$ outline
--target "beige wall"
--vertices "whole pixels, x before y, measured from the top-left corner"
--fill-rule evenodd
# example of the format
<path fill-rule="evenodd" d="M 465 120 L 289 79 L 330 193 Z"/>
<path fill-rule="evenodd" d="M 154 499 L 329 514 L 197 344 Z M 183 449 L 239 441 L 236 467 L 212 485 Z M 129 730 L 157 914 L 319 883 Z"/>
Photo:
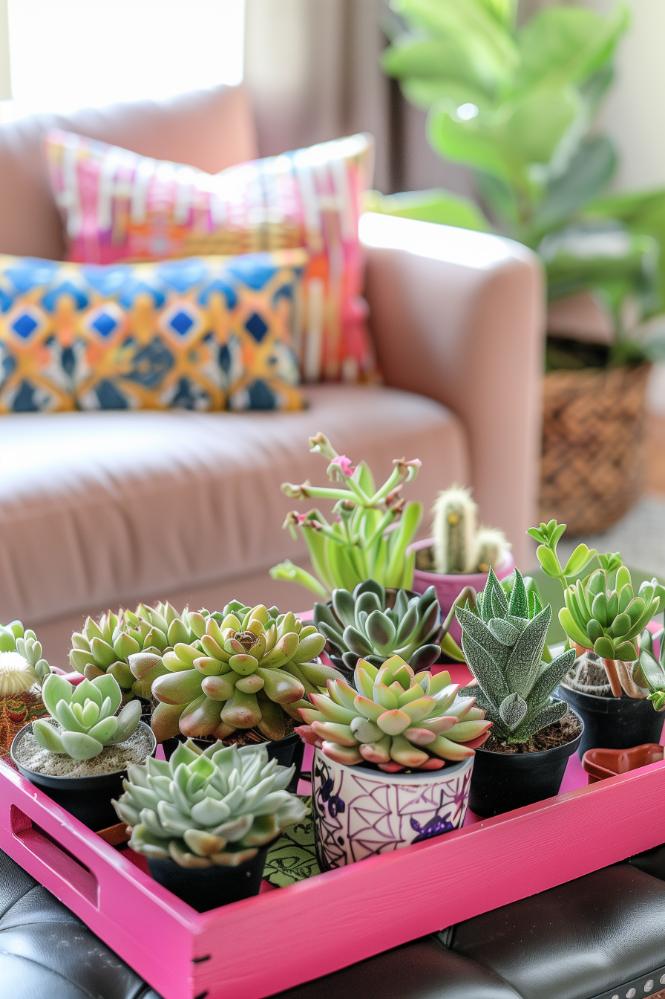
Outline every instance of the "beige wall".
<path fill-rule="evenodd" d="M 0 0 L 0 101 L 8 99 L 11 95 L 9 60 L 8 16 L 8 0 Z"/>
<path fill-rule="evenodd" d="M 601 122 L 617 145 L 620 157 L 620 166 L 615 185 L 622 190 L 665 185 L 665 0 L 633 0 L 629 4 L 632 16 L 629 31 L 618 50 L 616 78 L 607 100 Z M 590 0 L 590 5 L 602 12 L 615 6 L 614 0 Z"/>

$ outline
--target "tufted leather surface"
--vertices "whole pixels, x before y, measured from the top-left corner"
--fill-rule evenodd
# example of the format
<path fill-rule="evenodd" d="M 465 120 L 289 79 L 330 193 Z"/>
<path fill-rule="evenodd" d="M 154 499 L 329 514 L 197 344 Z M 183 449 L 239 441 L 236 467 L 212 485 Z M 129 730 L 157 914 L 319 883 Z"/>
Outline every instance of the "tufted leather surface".
<path fill-rule="evenodd" d="M 644 995 L 657 989 L 665 964 L 665 881 L 665 847 L 620 864 L 538 896 L 471 920 L 442 935 L 425 938 L 332 975 L 280 994 L 280 999 L 328 999 L 349 995 L 397 997 L 401 999 L 591 999 L 616 994 Z M 0 999 L 160 999 L 156 994 L 43 888 L 0 851 Z M 644 992 L 647 980 L 654 986 Z"/>

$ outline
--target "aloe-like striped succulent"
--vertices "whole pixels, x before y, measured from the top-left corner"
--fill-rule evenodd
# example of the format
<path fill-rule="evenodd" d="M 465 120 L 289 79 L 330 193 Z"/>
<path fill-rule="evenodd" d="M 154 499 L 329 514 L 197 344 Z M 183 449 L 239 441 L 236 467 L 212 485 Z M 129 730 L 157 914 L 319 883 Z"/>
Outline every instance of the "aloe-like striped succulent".
<path fill-rule="evenodd" d="M 427 669 L 441 656 L 440 640 L 442 633 L 441 613 L 435 589 L 431 587 L 422 595 L 411 594 L 405 590 L 388 590 L 373 580 L 368 580 L 355 587 L 353 591 L 338 589 L 333 591 L 331 604 L 314 604 L 314 621 L 318 629 L 327 639 L 332 662 L 349 677 L 361 657 L 377 667 L 395 654 L 409 662 L 414 670 Z"/>
<path fill-rule="evenodd" d="M 161 658 L 166 671 L 153 682 L 153 694 L 159 702 L 152 716 L 152 727 L 159 741 L 181 734 L 192 737 L 226 738 L 239 729 L 257 728 L 267 739 L 280 739 L 289 733 L 306 693 L 323 688 L 327 679 L 340 675 L 333 668 L 316 661 L 325 646 L 325 637 L 312 625 L 305 625 L 292 612 L 276 616 L 262 604 L 250 609 L 238 603 L 219 623 L 213 615 L 207 619 L 205 633 L 192 644 L 178 643 Z"/>
<path fill-rule="evenodd" d="M 468 758 L 487 738 L 490 725 L 472 697 L 458 697 L 459 685 L 453 684 L 449 672 L 443 671 L 434 676 L 426 671 L 415 672 L 400 656 L 393 656 L 379 668 L 362 659 L 356 664 L 353 687 L 343 679 L 329 681 L 326 693 L 310 694 L 311 706 L 299 710 L 305 724 L 298 730 L 302 738 L 320 748 L 324 754 L 337 762 L 349 765 L 372 764 L 386 772 L 441 769 L 446 761 L 457 762 Z"/>
<path fill-rule="evenodd" d="M 72 759 L 83 761 L 96 757 L 107 746 L 119 743 L 130 737 L 140 724 L 141 706 L 138 700 L 130 701 L 117 713 L 122 701 L 122 691 L 112 675 L 104 675 L 91 680 L 83 680 L 78 686 L 74 686 L 61 676 L 52 673 L 45 680 L 42 690 L 42 698 L 52 720 L 40 719 L 32 723 L 32 732 L 38 743 L 52 753 L 69 755 Z"/>
<path fill-rule="evenodd" d="M 549 662 L 542 660 L 546 637 L 551 618 L 551 608 L 548 604 L 534 616 L 523 578 L 517 569 L 509 598 L 491 569 L 484 590 L 477 598 L 476 609 L 457 608 L 457 617 L 462 629 L 462 646 L 468 666 L 477 681 L 477 686 L 468 687 L 466 692 L 475 694 L 479 705 L 493 723 L 495 736 L 509 743 L 516 744 L 528 741 L 535 733 L 561 719 L 568 709 L 566 703 L 553 697 L 553 692 L 575 662 L 575 650 L 565 651 Z"/>
<path fill-rule="evenodd" d="M 275 839 L 285 828 L 304 819 L 306 812 L 305 803 L 286 790 L 295 768 L 285 768 L 270 760 L 265 746 L 225 747 L 218 742 L 204 750 L 189 741 L 178 746 L 168 762 L 150 758 L 142 765 L 129 765 L 122 796 L 113 803 L 119 818 L 131 828 L 130 847 L 152 859 L 169 859 L 185 868 L 195 869 L 216 866 L 237 866 L 254 858 L 259 850 Z"/>

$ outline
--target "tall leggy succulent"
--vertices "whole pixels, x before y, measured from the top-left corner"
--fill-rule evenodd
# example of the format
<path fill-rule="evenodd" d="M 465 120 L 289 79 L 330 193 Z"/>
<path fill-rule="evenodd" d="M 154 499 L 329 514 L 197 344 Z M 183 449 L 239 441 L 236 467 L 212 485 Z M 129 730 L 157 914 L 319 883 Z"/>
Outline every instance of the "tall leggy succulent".
<path fill-rule="evenodd" d="M 430 587 L 424 594 L 410 596 L 406 590 L 388 591 L 372 579 L 358 585 L 353 591 L 338 589 L 333 591 L 331 604 L 314 604 L 314 623 L 328 641 L 331 658 L 335 665 L 347 675 L 351 676 L 359 657 L 379 666 L 395 654 L 410 662 L 414 670 L 427 669 L 441 656 L 440 640 L 442 633 L 441 613 L 434 587 Z"/>
<path fill-rule="evenodd" d="M 378 487 L 371 471 L 364 461 L 355 466 L 347 455 L 339 455 L 328 439 L 320 433 L 310 439 L 310 450 L 328 460 L 327 473 L 330 485 L 314 486 L 308 481 L 298 484 L 284 483 L 281 490 L 293 499 L 333 501 L 332 518 L 328 519 L 319 509 L 312 509 L 305 513 L 293 512 L 288 515 L 284 524 L 296 538 L 299 533 L 307 545 L 313 572 L 309 572 L 289 561 L 281 563 L 270 570 L 273 578 L 295 582 L 314 592 L 318 598 L 328 598 L 334 588 L 352 589 L 365 579 L 373 579 L 388 587 L 411 587 L 415 558 L 407 549 L 415 537 L 422 513 L 421 503 L 404 501 L 401 494 L 404 485 L 415 478 L 421 464 L 418 459 L 395 459 L 391 475 Z"/>
<path fill-rule="evenodd" d="M 306 724 L 298 730 L 305 740 L 320 747 L 323 753 L 335 761 L 349 765 L 368 763 L 388 772 L 441 769 L 446 761 L 457 762 L 467 758 L 486 740 L 490 725 L 472 697 L 458 697 L 459 685 L 451 683 L 450 673 L 443 671 L 435 676 L 428 672 L 415 673 L 412 667 L 398 656 L 394 656 L 378 668 L 361 658 L 356 665 L 354 677 L 355 689 L 343 679 L 329 681 L 326 693 L 310 694 L 311 706 L 299 710 Z"/>
<path fill-rule="evenodd" d="M 516 744 L 526 742 L 537 732 L 561 719 L 567 710 L 567 705 L 551 695 L 574 663 L 575 650 L 565 651 L 547 664 L 542 658 L 547 632 L 551 619 L 551 609 L 549 605 L 531 617 L 529 599 L 521 574 L 517 570 L 509 599 L 491 569 L 484 591 L 478 597 L 475 611 L 469 608 L 457 608 L 457 617 L 462 628 L 462 646 L 468 665 L 478 684 L 466 690 L 474 694 L 494 726 L 494 735 L 508 743 Z"/>
<path fill-rule="evenodd" d="M 218 742 L 203 751 L 190 741 L 178 746 L 168 762 L 149 758 L 144 765 L 130 765 L 123 795 L 113 804 L 120 819 L 131 827 L 130 847 L 152 859 L 170 859 L 184 868 L 203 868 L 213 866 L 237 866 L 251 859 L 290 825 L 302 821 L 306 813 L 305 804 L 286 790 L 294 770 L 278 766 L 274 760 L 270 761 L 264 746 L 224 747 Z"/>
<path fill-rule="evenodd" d="M 42 698 L 52 720 L 41 719 L 32 723 L 32 731 L 38 743 L 50 752 L 67 755 L 76 760 L 87 760 L 99 755 L 106 746 L 117 744 L 130 737 L 138 726 L 141 714 L 140 701 L 129 701 L 117 715 L 122 701 L 122 691 L 113 676 L 104 675 L 91 680 L 83 680 L 78 686 L 74 686 L 58 674 L 50 674 L 45 681 L 42 690 Z"/>
<path fill-rule="evenodd" d="M 190 644 L 179 643 L 162 657 L 166 673 L 153 681 L 153 694 L 159 702 L 152 716 L 152 728 L 160 742 L 181 732 L 185 736 L 226 738 L 239 729 L 257 728 L 267 739 L 279 739 L 287 734 L 292 724 L 289 719 L 299 718 L 297 710 L 307 693 L 320 689 L 328 678 L 339 675 L 335 670 L 315 661 L 325 646 L 325 637 L 312 625 L 305 625 L 291 613 L 280 614 L 276 619 L 264 605 L 246 609 L 236 603 L 234 612 L 228 613 L 219 623 L 213 616 L 207 619 L 205 632 L 199 640 Z"/>
<path fill-rule="evenodd" d="M 152 682 L 160 671 L 161 654 L 179 642 L 189 642 L 199 637 L 205 629 L 205 617 L 203 613 L 186 611 L 179 613 L 168 603 L 159 603 L 154 606 L 140 604 L 134 611 L 122 610 L 117 613 L 108 612 L 96 620 L 88 617 L 81 632 L 74 633 L 69 658 L 70 664 L 91 680 L 108 672 L 116 679 L 123 691 L 149 700 Z"/>
<path fill-rule="evenodd" d="M 623 565 L 618 554 L 599 555 L 600 568 L 567 588 L 564 594 L 565 606 L 559 613 L 560 622 L 570 640 L 581 650 L 592 650 L 603 660 L 613 695 L 620 698 L 623 689 L 629 697 L 644 698 L 647 692 L 635 682 L 630 664 L 637 660 L 639 653 L 639 636 L 651 619 L 665 607 L 665 588 L 655 579 L 643 582 L 636 593 L 629 569 Z"/>

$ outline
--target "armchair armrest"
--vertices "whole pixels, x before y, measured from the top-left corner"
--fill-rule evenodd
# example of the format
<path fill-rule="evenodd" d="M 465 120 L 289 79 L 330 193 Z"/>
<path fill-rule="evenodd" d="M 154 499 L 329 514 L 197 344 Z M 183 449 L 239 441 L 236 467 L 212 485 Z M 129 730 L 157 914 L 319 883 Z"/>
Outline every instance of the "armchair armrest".
<path fill-rule="evenodd" d="M 512 542 L 518 564 L 530 551 L 525 530 L 535 521 L 540 447 L 544 312 L 543 281 L 537 259 L 527 248 L 501 237 L 416 221 L 367 213 L 361 220 L 361 239 L 367 255 L 367 296 L 370 308 L 370 324 L 381 370 L 387 384 L 437 399 L 458 415 L 467 433 L 473 490 L 484 522 L 502 528 Z M 445 468 L 441 472 L 441 488 L 448 484 Z"/>

